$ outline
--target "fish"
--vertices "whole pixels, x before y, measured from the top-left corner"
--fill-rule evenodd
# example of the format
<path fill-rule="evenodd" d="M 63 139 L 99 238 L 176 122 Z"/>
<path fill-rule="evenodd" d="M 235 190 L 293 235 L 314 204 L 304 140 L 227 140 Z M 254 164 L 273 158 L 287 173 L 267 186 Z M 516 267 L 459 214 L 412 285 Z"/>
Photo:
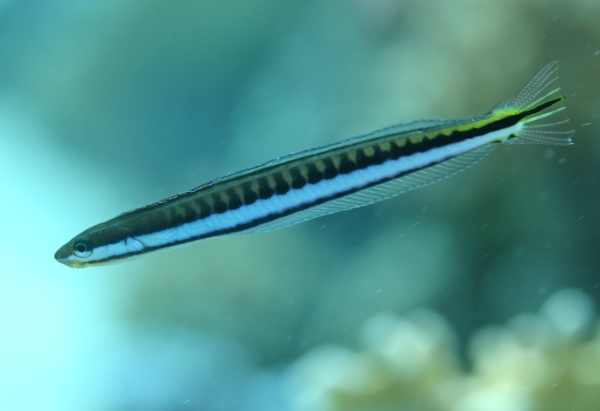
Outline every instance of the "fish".
<path fill-rule="evenodd" d="M 217 236 L 266 232 L 345 210 L 368 205 L 441 180 L 469 167 L 500 145 L 534 143 L 553 145 L 571 145 L 574 130 L 570 127 L 558 78 L 559 61 L 555 60 L 546 65 L 517 93 L 482 116 L 458 120 L 422 120 L 390 127 L 335 143 L 276 158 L 263 164 L 223 176 L 187 191 L 130 211 L 83 231 L 57 250 L 55 260 L 70 267 L 81 268 L 115 262 L 167 248 Z"/>

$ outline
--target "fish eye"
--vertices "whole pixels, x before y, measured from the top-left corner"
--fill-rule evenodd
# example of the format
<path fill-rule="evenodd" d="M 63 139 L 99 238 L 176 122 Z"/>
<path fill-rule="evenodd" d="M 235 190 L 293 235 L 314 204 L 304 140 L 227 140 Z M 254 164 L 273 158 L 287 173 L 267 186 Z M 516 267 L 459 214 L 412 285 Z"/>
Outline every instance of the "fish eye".
<path fill-rule="evenodd" d="M 84 239 L 79 239 L 74 242 L 73 249 L 73 253 L 78 257 L 83 258 L 87 257 L 91 255 L 92 249 L 89 243 Z"/>

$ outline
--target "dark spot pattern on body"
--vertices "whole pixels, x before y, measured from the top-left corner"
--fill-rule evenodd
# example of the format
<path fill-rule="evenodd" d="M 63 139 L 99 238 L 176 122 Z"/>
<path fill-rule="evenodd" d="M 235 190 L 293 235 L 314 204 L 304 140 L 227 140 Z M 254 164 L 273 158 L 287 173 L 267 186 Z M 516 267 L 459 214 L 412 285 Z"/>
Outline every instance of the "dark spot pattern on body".
<path fill-rule="evenodd" d="M 290 173 L 292 178 L 292 188 L 297 189 L 299 189 L 306 185 L 306 183 L 307 183 L 305 179 L 302 175 L 299 168 L 298 167 L 294 167 L 290 169 Z"/>
<path fill-rule="evenodd" d="M 232 188 L 231 188 L 226 191 L 226 193 L 229 198 L 228 205 L 228 209 L 230 210 L 234 210 L 240 208 L 242 205 L 242 201 L 240 197 L 236 191 Z"/>
<path fill-rule="evenodd" d="M 332 159 L 333 158 L 327 158 L 323 159 L 323 161 L 324 166 L 325 164 L 325 169 L 323 173 L 324 178 L 327 179 L 331 179 L 336 177 L 339 173 L 338 169 L 336 168 Z"/>
<path fill-rule="evenodd" d="M 266 177 L 262 177 L 257 180 L 257 181 L 259 188 L 258 197 L 261 199 L 267 199 L 271 197 L 274 193 L 274 190 L 269 186 L 268 181 Z"/>
<path fill-rule="evenodd" d="M 323 179 L 323 175 L 321 173 L 317 168 L 315 163 L 311 163 L 307 164 L 307 171 L 308 183 L 310 184 L 314 184 L 322 180 Z"/>
<path fill-rule="evenodd" d="M 222 199 L 220 193 L 216 192 L 218 193 L 213 193 L 211 197 L 214 201 L 214 212 L 218 214 L 224 213 L 227 209 L 227 205 Z"/>
<path fill-rule="evenodd" d="M 252 186 L 250 182 L 245 182 L 247 183 L 243 183 L 241 187 L 243 191 L 243 202 L 245 205 L 249 205 L 255 203 L 253 202 L 257 201 L 258 197 L 257 193 L 253 190 L 252 191 Z"/>
<path fill-rule="evenodd" d="M 273 175 L 273 177 L 275 181 L 275 193 L 279 195 L 282 195 L 286 193 L 290 190 L 290 187 L 283 177 L 282 173 L 277 173 Z"/>

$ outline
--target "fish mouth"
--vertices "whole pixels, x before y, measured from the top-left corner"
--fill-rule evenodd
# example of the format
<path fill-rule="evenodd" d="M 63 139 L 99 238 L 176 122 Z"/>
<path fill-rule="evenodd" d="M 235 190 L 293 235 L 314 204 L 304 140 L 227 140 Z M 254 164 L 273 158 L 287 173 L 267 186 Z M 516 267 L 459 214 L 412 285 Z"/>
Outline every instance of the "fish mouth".
<path fill-rule="evenodd" d="M 81 267 L 81 263 L 75 260 L 73 260 L 69 258 L 59 258 L 55 253 L 55 260 L 64 265 L 73 268 L 79 268 Z"/>
<path fill-rule="evenodd" d="M 74 256 L 70 254 L 67 250 L 69 245 L 65 245 L 56 251 L 54 255 L 55 260 L 69 267 L 74 268 L 83 268 L 84 264 L 74 258 Z"/>

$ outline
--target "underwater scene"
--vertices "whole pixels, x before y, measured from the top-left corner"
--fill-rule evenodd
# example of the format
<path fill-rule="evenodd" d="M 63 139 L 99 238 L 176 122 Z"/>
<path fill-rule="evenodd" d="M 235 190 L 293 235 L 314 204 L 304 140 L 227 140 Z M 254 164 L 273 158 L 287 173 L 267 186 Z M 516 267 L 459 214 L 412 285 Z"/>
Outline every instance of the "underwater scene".
<path fill-rule="evenodd" d="M 2 222 L 0 273 L 0 410 L 213 411 L 600 411 L 600 3 L 596 0 L 453 0 L 206 0 L 169 2 L 0 0 L 0 183 Z M 191 221 L 187 211 L 208 203 L 208 214 Z M 406 168 L 385 176 L 379 165 L 393 163 Z M 195 198 L 223 186 L 212 200 Z M 196 221 L 207 220 L 214 217 L 200 236 Z M 367 162 L 396 147 L 396 154 Z M 381 130 L 366 139 L 343 140 Z M 295 172 L 304 179 L 300 185 L 290 180 Z M 336 172 L 328 177 L 328 160 Z M 486 146 L 466 146 L 475 140 Z"/>

